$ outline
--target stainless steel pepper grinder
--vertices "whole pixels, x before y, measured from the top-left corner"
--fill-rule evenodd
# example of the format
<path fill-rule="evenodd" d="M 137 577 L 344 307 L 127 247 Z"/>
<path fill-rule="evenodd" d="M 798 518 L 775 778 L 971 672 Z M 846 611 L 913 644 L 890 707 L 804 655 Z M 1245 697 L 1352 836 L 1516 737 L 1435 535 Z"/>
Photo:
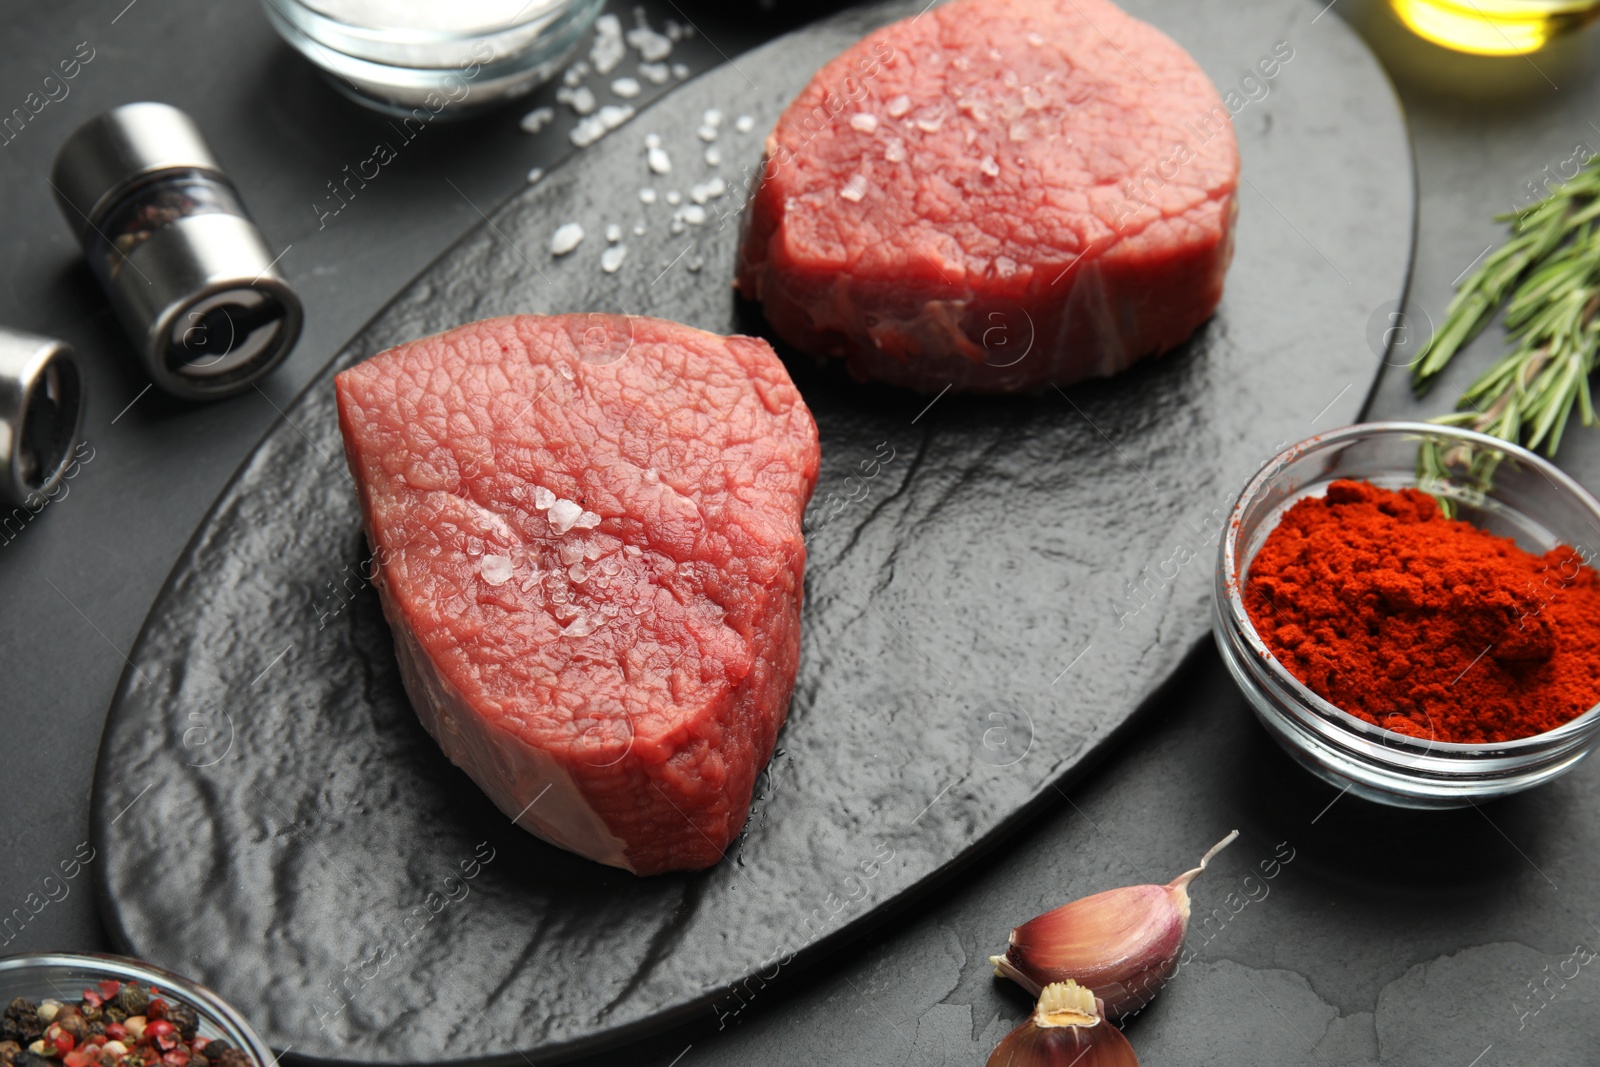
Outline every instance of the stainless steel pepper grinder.
<path fill-rule="evenodd" d="M 276 268 L 276 258 L 249 217 L 230 178 L 221 168 L 193 119 L 175 107 L 149 102 L 124 105 L 91 119 L 72 134 L 56 155 L 52 183 L 59 207 L 78 237 L 93 270 L 157 387 L 188 399 L 214 399 L 242 392 L 281 362 L 299 337 L 303 316 L 300 300 Z"/>
<path fill-rule="evenodd" d="M 37 508 L 56 494 L 82 429 L 86 384 L 73 350 L 62 341 L 0 328 L 0 503 Z"/>

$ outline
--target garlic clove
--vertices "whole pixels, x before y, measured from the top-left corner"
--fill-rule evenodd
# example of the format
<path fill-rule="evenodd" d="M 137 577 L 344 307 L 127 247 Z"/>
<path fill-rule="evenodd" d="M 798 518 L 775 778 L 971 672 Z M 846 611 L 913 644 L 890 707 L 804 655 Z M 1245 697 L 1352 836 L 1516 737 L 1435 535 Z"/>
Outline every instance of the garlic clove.
<path fill-rule="evenodd" d="M 1050 983 L 1074 980 L 1103 1001 L 1106 1018 L 1116 1019 L 1143 1008 L 1174 972 L 1190 919 L 1189 883 L 1203 871 L 1212 858 L 1239 836 L 1236 829 L 1204 855 L 1198 865 L 1166 885 L 1140 885 L 1110 890 L 1063 905 L 1014 929 L 1005 955 L 990 957 L 998 975 L 1008 977 L 1037 997 Z"/>
<path fill-rule="evenodd" d="M 1105 1020 L 1092 991 L 1070 981 L 1048 984 L 1041 992 L 1033 1014 L 1003 1039 L 987 1059 L 987 1067 L 1138 1067 L 1138 1061 L 1125 1035 Z"/>

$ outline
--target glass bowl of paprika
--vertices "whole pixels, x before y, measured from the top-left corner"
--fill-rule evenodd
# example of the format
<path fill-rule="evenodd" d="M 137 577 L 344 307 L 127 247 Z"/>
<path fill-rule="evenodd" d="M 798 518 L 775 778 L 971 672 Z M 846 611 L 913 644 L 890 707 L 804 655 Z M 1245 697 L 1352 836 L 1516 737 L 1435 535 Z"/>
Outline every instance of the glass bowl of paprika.
<path fill-rule="evenodd" d="M 214 992 L 181 976 L 130 958 L 101 954 L 43 953 L 0 957 L 0 1058 L 14 1067 L 272 1067 L 277 1059 L 246 1020 Z"/>
<path fill-rule="evenodd" d="M 1215 583 L 1213 631 L 1223 659 L 1264 727 L 1303 767 L 1339 788 L 1387 805 L 1447 809 L 1533 787 L 1566 772 L 1600 743 L 1600 576 L 1590 567 L 1600 546 L 1600 501 L 1554 465 L 1518 446 L 1468 430 L 1423 423 L 1387 422 L 1351 426 L 1302 441 L 1270 460 L 1241 491 L 1223 534 Z"/>

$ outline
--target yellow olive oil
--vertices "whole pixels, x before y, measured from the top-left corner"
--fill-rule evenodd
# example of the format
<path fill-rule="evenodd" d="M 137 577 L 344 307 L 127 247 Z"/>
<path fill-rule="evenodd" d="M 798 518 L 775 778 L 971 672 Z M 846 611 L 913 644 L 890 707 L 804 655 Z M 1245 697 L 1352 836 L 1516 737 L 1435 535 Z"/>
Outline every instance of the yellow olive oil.
<path fill-rule="evenodd" d="M 1600 0 L 1388 0 L 1398 21 L 1421 37 L 1452 50 L 1481 55 L 1525 55 L 1537 51 L 1556 38 L 1590 24 L 1600 13 Z"/>

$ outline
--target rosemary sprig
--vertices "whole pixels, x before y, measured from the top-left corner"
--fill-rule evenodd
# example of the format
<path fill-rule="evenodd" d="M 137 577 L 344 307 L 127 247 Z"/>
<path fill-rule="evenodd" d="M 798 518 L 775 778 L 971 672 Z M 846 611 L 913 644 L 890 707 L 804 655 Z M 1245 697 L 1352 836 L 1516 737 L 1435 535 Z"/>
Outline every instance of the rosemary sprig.
<path fill-rule="evenodd" d="M 1595 156 L 1570 180 L 1527 209 L 1497 217 L 1511 224 L 1511 236 L 1460 285 L 1447 310 L 1443 324 L 1425 346 L 1413 368 L 1413 392 L 1423 396 L 1457 353 L 1501 311 L 1512 348 L 1466 389 L 1453 413 L 1430 420 L 1445 425 L 1463 426 L 1555 455 L 1575 406 L 1584 425 L 1597 424 L 1590 383 L 1600 342 L 1600 167 Z M 1424 487 L 1444 480 L 1451 469 L 1465 464 L 1469 482 L 1486 488 L 1500 454 L 1446 455 L 1430 443 L 1419 454 L 1418 468 Z"/>

